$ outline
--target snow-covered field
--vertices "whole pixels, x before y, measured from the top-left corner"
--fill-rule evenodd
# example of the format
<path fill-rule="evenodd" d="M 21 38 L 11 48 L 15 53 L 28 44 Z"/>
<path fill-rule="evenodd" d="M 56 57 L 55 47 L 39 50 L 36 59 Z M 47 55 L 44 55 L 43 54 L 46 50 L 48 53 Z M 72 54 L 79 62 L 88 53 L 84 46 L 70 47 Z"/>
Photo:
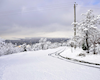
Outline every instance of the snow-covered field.
<path fill-rule="evenodd" d="M 0 57 L 0 80 L 100 80 L 100 69 L 95 68 L 81 65 L 73 63 L 68 62 L 60 59 L 49 56 L 48 55 L 48 54 L 53 53 L 65 47 L 58 47 L 60 48 L 52 49 L 36 51 L 33 51 L 20 53 L 8 55 Z M 66 51 L 63 51 L 67 53 L 67 48 Z"/>
<path fill-rule="evenodd" d="M 85 61 L 93 63 L 97 63 L 100 64 L 100 54 L 95 55 L 91 54 L 86 54 L 85 58 L 84 56 L 77 56 L 81 53 L 85 53 L 82 49 L 78 48 L 75 49 L 70 47 L 66 47 L 66 49 L 63 53 L 59 54 L 62 55 L 62 56 L 71 58 Z"/>

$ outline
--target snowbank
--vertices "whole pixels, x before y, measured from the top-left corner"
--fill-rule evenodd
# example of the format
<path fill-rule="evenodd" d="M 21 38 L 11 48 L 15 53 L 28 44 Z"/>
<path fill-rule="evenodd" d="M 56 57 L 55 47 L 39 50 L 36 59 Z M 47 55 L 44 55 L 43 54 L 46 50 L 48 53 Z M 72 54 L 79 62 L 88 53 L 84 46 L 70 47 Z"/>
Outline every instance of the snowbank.
<path fill-rule="evenodd" d="M 97 63 L 100 64 L 100 54 L 94 55 L 90 54 L 86 54 L 82 49 L 78 48 L 75 49 L 70 47 L 67 47 L 65 51 L 64 52 L 60 54 L 62 56 L 71 58 L 80 60 L 93 63 Z M 85 56 L 77 56 L 81 53 L 83 53 L 87 55 Z"/>

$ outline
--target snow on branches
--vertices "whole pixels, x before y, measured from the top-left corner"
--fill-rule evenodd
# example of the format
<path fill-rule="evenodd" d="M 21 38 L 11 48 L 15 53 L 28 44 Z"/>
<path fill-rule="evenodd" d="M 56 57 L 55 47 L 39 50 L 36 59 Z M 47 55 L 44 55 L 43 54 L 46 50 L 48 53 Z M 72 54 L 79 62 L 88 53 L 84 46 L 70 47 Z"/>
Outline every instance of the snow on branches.
<path fill-rule="evenodd" d="M 4 40 L 0 38 L 0 57 L 2 55 L 6 55 L 19 52 L 22 52 L 21 48 L 18 47 L 18 46 L 11 43 L 5 43 L 5 40 Z"/>
<path fill-rule="evenodd" d="M 96 54 L 99 52 L 96 52 L 97 45 L 96 47 L 97 43 L 99 46 L 100 42 L 100 32 L 97 28 L 98 25 L 100 25 L 100 15 L 96 16 L 95 17 L 92 10 L 89 10 L 85 13 L 81 15 L 85 17 L 84 18 L 82 21 L 74 23 L 72 24 L 76 24 L 77 28 L 77 31 L 78 35 L 76 36 L 80 36 L 82 39 L 81 38 L 82 44 L 81 45 L 85 44 L 83 45 L 86 47 L 87 53 L 91 53 L 90 52 L 92 48 L 92 53 Z"/>

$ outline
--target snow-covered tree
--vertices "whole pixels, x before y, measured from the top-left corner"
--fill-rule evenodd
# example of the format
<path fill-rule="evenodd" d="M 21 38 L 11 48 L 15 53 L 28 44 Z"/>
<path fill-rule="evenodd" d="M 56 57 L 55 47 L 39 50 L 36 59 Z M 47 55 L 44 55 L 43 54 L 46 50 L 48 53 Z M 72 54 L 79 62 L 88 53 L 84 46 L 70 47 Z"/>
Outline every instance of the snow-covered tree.
<path fill-rule="evenodd" d="M 41 44 L 42 43 L 37 43 L 33 45 L 33 49 L 34 51 L 41 50 L 42 49 Z"/>
<path fill-rule="evenodd" d="M 49 40 L 48 42 L 46 38 L 41 38 L 39 41 L 39 43 L 34 44 L 32 48 L 34 48 L 32 49 L 36 51 L 37 50 L 41 50 L 42 49 L 43 50 L 51 48 L 51 42 Z"/>
<path fill-rule="evenodd" d="M 21 44 L 22 49 L 23 47 L 23 51 L 27 51 L 26 46 L 27 46 L 25 42 L 22 46 Z"/>
<path fill-rule="evenodd" d="M 14 53 L 22 52 L 23 51 L 21 47 L 18 47 L 18 46 L 11 43 L 5 43 L 5 40 L 4 40 L 0 38 L 0 57 L 2 55 L 6 55 Z"/>
<path fill-rule="evenodd" d="M 98 25 L 100 25 L 100 15 L 99 15 L 95 17 L 92 13 L 93 11 L 92 10 L 88 10 L 85 14 L 81 14 L 85 17 L 84 18 L 82 21 L 78 23 L 78 22 L 72 24 L 77 24 L 77 34 L 78 32 L 81 39 L 82 43 L 86 48 L 88 54 L 89 53 L 90 47 L 93 46 L 94 50 L 93 49 L 94 54 L 96 54 L 95 51 L 96 44 L 98 44 L 100 40 L 100 32 L 97 28 Z"/>
<path fill-rule="evenodd" d="M 26 44 L 26 50 L 28 51 L 32 51 L 32 46 L 28 44 L 27 46 Z"/>
<path fill-rule="evenodd" d="M 41 38 L 39 41 L 39 42 L 41 45 L 42 49 L 45 49 L 45 45 L 47 40 L 46 38 Z"/>
<path fill-rule="evenodd" d="M 46 41 L 45 45 L 44 46 L 45 49 L 49 49 L 51 45 L 51 42 L 50 41 Z"/>

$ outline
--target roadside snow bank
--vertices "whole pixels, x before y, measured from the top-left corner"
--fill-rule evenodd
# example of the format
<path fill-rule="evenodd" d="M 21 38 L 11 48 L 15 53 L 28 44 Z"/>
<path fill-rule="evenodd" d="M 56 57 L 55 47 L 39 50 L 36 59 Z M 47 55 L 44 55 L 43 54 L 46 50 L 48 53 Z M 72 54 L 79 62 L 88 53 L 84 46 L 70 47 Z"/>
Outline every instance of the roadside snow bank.
<path fill-rule="evenodd" d="M 61 56 L 75 59 L 84 61 L 93 63 L 97 63 L 100 64 L 100 54 L 95 55 L 91 54 L 86 54 L 81 48 L 77 48 L 75 49 L 70 47 L 66 47 L 66 50 L 62 53 L 60 54 Z M 77 56 L 81 53 L 83 53 L 87 55 L 85 56 Z"/>

